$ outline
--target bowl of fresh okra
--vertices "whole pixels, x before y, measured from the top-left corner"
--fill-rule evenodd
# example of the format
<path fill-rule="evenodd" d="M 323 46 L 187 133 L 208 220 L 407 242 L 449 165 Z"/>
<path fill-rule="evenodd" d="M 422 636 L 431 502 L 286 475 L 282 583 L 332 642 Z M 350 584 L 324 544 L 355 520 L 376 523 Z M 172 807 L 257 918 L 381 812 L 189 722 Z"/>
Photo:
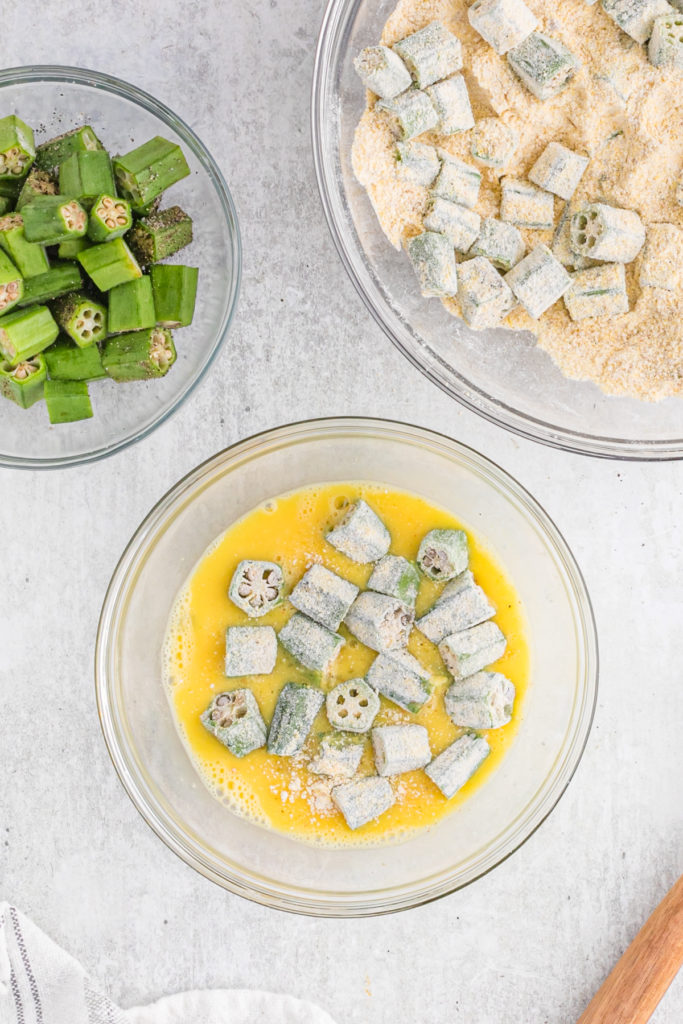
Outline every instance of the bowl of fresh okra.
<path fill-rule="evenodd" d="M 209 368 L 227 335 L 238 296 L 241 260 L 239 228 L 232 198 L 216 162 L 192 130 L 163 104 L 132 85 L 93 71 L 64 67 L 13 68 L 0 72 L 0 464 L 16 467 L 51 468 L 98 459 L 144 437 L 178 408 Z"/>

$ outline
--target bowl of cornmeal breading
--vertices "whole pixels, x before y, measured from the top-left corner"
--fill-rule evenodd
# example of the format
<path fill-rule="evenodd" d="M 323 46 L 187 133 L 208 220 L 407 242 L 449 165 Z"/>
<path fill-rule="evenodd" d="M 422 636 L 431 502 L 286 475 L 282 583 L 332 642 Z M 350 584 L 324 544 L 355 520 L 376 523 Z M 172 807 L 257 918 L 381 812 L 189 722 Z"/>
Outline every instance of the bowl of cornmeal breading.
<path fill-rule="evenodd" d="M 452 397 L 491 420 L 522 435 L 562 449 L 618 459 L 671 459 L 683 454 L 683 28 L 682 0 L 650 0 L 635 11 L 618 0 L 566 0 L 561 6 L 549 0 L 331 0 L 321 28 L 314 75 L 312 112 L 314 159 L 325 214 L 342 261 L 371 314 L 409 360 Z"/>

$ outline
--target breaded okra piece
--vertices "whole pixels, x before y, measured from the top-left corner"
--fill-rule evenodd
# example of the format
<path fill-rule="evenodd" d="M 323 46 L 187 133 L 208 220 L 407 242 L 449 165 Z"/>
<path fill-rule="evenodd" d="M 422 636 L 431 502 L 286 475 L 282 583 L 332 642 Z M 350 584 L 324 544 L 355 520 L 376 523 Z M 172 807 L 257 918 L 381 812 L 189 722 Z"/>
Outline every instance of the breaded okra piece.
<path fill-rule="evenodd" d="M 571 278 L 565 269 L 545 245 L 538 245 L 531 252 L 506 274 L 504 279 L 516 297 L 532 317 L 537 319 L 559 299 L 571 285 Z"/>
<path fill-rule="evenodd" d="M 566 200 L 571 199 L 585 170 L 589 163 L 589 158 L 581 155 L 556 142 L 550 142 L 531 168 L 528 175 L 531 182 L 543 189 Z"/>
<path fill-rule="evenodd" d="M 26 410 L 44 397 L 44 385 L 47 375 L 47 369 L 45 359 L 41 353 L 14 366 L 5 361 L 0 362 L 0 394 Z"/>
<path fill-rule="evenodd" d="M 107 314 L 107 308 L 81 292 L 75 292 L 57 300 L 54 305 L 53 310 L 56 321 L 69 337 L 81 348 L 91 346 L 105 339 L 108 333 Z"/>
<path fill-rule="evenodd" d="M 481 182 L 481 173 L 472 165 L 453 157 L 443 149 L 437 151 L 441 161 L 441 168 L 431 190 L 430 194 L 471 209 L 476 205 Z"/>
<path fill-rule="evenodd" d="M 165 376 L 177 358 L 171 332 L 163 328 L 155 327 L 148 330 L 142 330 L 119 335 L 108 339 L 105 343 L 102 352 L 102 360 L 105 371 L 111 379 L 122 383 Z"/>
<path fill-rule="evenodd" d="M 127 201 L 107 192 L 96 196 L 91 206 L 88 224 L 88 236 L 90 240 L 97 243 L 110 241 L 123 236 L 132 226 L 133 221 L 131 207 Z"/>
<path fill-rule="evenodd" d="M 467 253 L 478 236 L 480 230 L 481 218 L 475 211 L 435 196 L 431 201 L 428 211 L 423 220 L 425 230 L 445 235 L 449 242 L 456 251 L 462 254 Z"/>
<path fill-rule="evenodd" d="M 226 629 L 224 674 L 228 677 L 235 677 L 251 675 L 269 675 L 275 667 L 277 653 L 277 637 L 274 629 L 270 626 L 231 626 Z"/>
<path fill-rule="evenodd" d="M 326 672 L 344 642 L 343 636 L 331 631 L 304 615 L 296 612 L 280 631 L 278 638 L 283 647 L 298 661 L 307 668 L 317 672 Z"/>
<path fill-rule="evenodd" d="M 645 241 L 646 233 L 645 228 L 638 214 L 633 211 L 619 208 L 601 203 L 590 203 L 582 206 L 571 218 L 570 231 L 570 242 L 572 250 L 580 255 L 605 262 L 629 263 L 638 255 Z"/>
<path fill-rule="evenodd" d="M 268 753 L 289 758 L 298 753 L 303 747 L 314 721 L 324 702 L 324 693 L 320 690 L 306 685 L 289 682 L 280 691 L 268 734 Z"/>
<path fill-rule="evenodd" d="M 0 314 L 5 314 L 19 303 L 23 296 L 25 287 L 23 278 L 18 269 L 6 253 L 0 250 Z"/>
<path fill-rule="evenodd" d="M 443 135 L 450 135 L 466 131 L 473 127 L 475 123 L 465 80 L 462 74 L 457 73 L 448 78 L 427 87 L 425 91 L 431 100 L 439 118 L 438 132 Z"/>
<path fill-rule="evenodd" d="M 458 297 L 464 321 L 474 330 L 481 330 L 499 327 L 507 314 L 516 306 L 516 301 L 510 289 L 490 261 L 482 256 L 478 256 L 462 264 L 459 270 L 458 283 Z"/>
<path fill-rule="evenodd" d="M 683 14 L 679 13 L 657 17 L 653 24 L 652 33 L 648 46 L 648 54 L 650 62 L 657 67 L 683 69 Z"/>
<path fill-rule="evenodd" d="M 363 753 L 363 740 L 352 735 L 333 732 L 327 734 L 322 738 L 319 751 L 316 757 L 310 761 L 307 767 L 312 774 L 325 776 L 339 780 L 351 779 L 359 768 Z"/>
<path fill-rule="evenodd" d="M 146 275 L 116 286 L 108 292 L 108 333 L 115 334 L 141 330 L 154 327 L 157 323 L 151 278 Z"/>
<path fill-rule="evenodd" d="M 378 818 L 394 804 L 393 792 L 387 779 L 376 776 L 368 776 L 357 780 L 335 786 L 331 792 L 331 798 L 344 817 L 347 825 L 350 829 L 355 830 Z"/>
<path fill-rule="evenodd" d="M 418 88 L 422 89 L 453 74 L 461 69 L 463 65 L 461 44 L 459 39 L 445 29 L 439 21 L 434 21 L 423 28 L 394 44 L 393 49 L 401 58 L 410 72 Z"/>
<path fill-rule="evenodd" d="M 90 381 L 104 378 L 106 374 L 102 366 L 101 357 L 97 345 L 92 345 L 86 348 L 80 348 L 69 339 L 63 337 L 58 340 L 44 352 L 45 363 L 51 380 L 81 380 Z"/>
<path fill-rule="evenodd" d="M 673 292 L 683 288 L 683 229 L 668 223 L 653 223 L 648 226 L 647 239 L 640 263 L 639 282 L 641 288 L 653 287 L 660 288 Z"/>
<path fill-rule="evenodd" d="M 107 152 L 103 150 L 74 152 L 59 166 L 59 190 L 62 195 L 77 199 L 84 208 L 89 211 L 96 199 L 104 194 L 115 195 L 115 188 L 111 161 Z"/>
<path fill-rule="evenodd" d="M 455 680 L 460 680 L 476 673 L 497 661 L 506 651 L 506 637 L 495 623 L 488 621 L 447 637 L 438 645 L 440 654 L 446 667 Z"/>
<path fill-rule="evenodd" d="M 602 7 L 606 14 L 628 35 L 641 44 L 646 42 L 652 33 L 655 19 L 663 15 L 674 15 L 675 11 L 666 0 L 602 0 Z"/>
<path fill-rule="evenodd" d="M 469 558 L 468 540 L 465 531 L 453 529 L 433 529 L 422 538 L 417 555 L 417 562 L 423 573 L 431 579 L 438 582 L 446 582 L 458 576 L 467 569 Z"/>
<path fill-rule="evenodd" d="M 448 800 L 455 795 L 475 773 L 490 753 L 490 748 L 486 739 L 473 733 L 468 733 L 461 736 L 441 753 L 426 767 L 425 772 Z"/>
<path fill-rule="evenodd" d="M 229 586 L 228 595 L 231 601 L 251 618 L 261 617 L 280 605 L 284 599 L 284 579 L 281 567 L 276 562 L 261 560 L 242 560 L 234 572 Z"/>
<path fill-rule="evenodd" d="M 142 277 L 142 271 L 134 256 L 123 239 L 119 238 L 112 241 L 91 246 L 78 254 L 78 260 L 97 288 L 104 293 L 118 285 Z"/>
<path fill-rule="evenodd" d="M 367 584 L 368 589 L 396 598 L 410 607 L 414 607 L 420 584 L 420 577 L 417 569 L 411 561 L 399 556 L 385 555 L 375 566 Z"/>
<path fill-rule="evenodd" d="M 446 712 L 456 726 L 478 729 L 500 728 L 511 721 L 515 697 L 515 687 L 509 679 L 500 673 L 481 671 L 462 680 L 453 683 L 446 692 L 444 699 Z"/>
<path fill-rule="evenodd" d="M 59 330 L 48 308 L 41 306 L 33 306 L 27 309 L 17 309 L 0 317 L 0 354 L 13 366 L 26 361 L 44 350 L 56 340 Z"/>
<path fill-rule="evenodd" d="M 554 198 L 552 194 L 537 187 L 527 182 L 509 177 L 505 177 L 502 181 L 500 214 L 501 220 L 519 227 L 535 229 L 552 229 L 554 222 Z"/>
<path fill-rule="evenodd" d="M 378 775 L 384 777 L 417 770 L 426 766 L 432 758 L 429 742 L 429 735 L 426 727 L 416 724 L 376 726 L 372 731 L 372 740 L 375 764 Z"/>
<path fill-rule="evenodd" d="M 33 132 L 28 125 L 15 115 L 10 115 L 0 119 L 0 179 L 18 180 L 24 177 L 28 172 L 35 158 L 36 153 Z"/>
<path fill-rule="evenodd" d="M 440 171 L 441 163 L 435 147 L 414 141 L 403 142 L 399 141 L 396 146 L 397 173 L 401 178 L 426 187 L 432 184 Z"/>
<path fill-rule="evenodd" d="M 482 164 L 498 169 L 502 168 L 507 164 L 518 147 L 519 137 L 515 130 L 498 117 L 491 117 L 478 120 L 472 133 L 470 149 L 472 156 Z"/>
<path fill-rule="evenodd" d="M 338 683 L 326 696 L 326 711 L 329 722 L 335 729 L 357 733 L 364 733 L 369 730 L 380 708 L 380 699 L 375 690 L 363 678 L 357 678 Z"/>
<path fill-rule="evenodd" d="M 72 422 L 92 418 L 93 414 L 87 383 L 83 381 L 61 381 L 47 379 L 44 385 L 44 396 L 50 421 L 53 424 Z"/>
<path fill-rule="evenodd" d="M 399 55 L 389 48 L 382 45 L 365 47 L 354 60 L 354 67 L 364 86 L 382 99 L 391 99 L 403 92 L 411 86 L 411 75 Z"/>
<path fill-rule="evenodd" d="M 156 322 L 165 327 L 174 328 L 189 326 L 194 318 L 199 268 L 181 265 L 153 265 L 150 270 L 156 317 Z"/>
<path fill-rule="evenodd" d="M 476 0 L 468 10 L 468 18 L 471 25 L 494 49 L 501 56 L 524 41 L 537 27 L 537 19 L 522 0 Z"/>
<path fill-rule="evenodd" d="M 251 690 L 244 688 L 231 691 L 225 691 L 215 696 L 207 709 L 201 714 L 200 719 L 204 727 L 211 733 L 234 755 L 241 758 L 266 745 L 266 727 L 256 700 Z"/>
<path fill-rule="evenodd" d="M 85 235 L 87 228 L 87 213 L 77 201 L 60 195 L 54 196 L 39 196 L 23 207 L 22 212 L 26 241 L 48 245 L 58 244 L 64 241 Z"/>
<path fill-rule="evenodd" d="M 414 621 L 414 610 L 394 597 L 370 591 L 364 591 L 357 596 L 343 622 L 351 633 L 366 646 L 376 651 L 392 650 L 406 646 Z"/>
<path fill-rule="evenodd" d="M 538 99 L 544 101 L 556 95 L 570 83 L 579 67 L 578 61 L 564 44 L 539 32 L 534 32 L 521 43 L 507 52 L 507 60 L 511 68 L 526 88 Z"/>
<path fill-rule="evenodd" d="M 190 169 L 180 146 L 158 135 L 147 142 L 124 155 L 113 158 L 113 170 L 119 190 L 124 197 L 129 200 L 134 209 L 142 207 L 151 202 L 172 185 L 190 174 Z"/>
<path fill-rule="evenodd" d="M 624 264 L 602 264 L 600 265 L 573 273 L 570 286 L 563 297 L 566 308 L 573 322 L 592 317 L 606 316 L 611 317 L 628 312 L 629 302 L 626 287 Z"/>
<path fill-rule="evenodd" d="M 345 510 L 341 519 L 333 529 L 326 534 L 326 541 L 353 561 L 362 564 L 376 561 L 388 552 L 391 542 L 391 537 L 389 531 L 374 510 L 362 499 L 358 499 Z"/>
<path fill-rule="evenodd" d="M 430 98 L 427 93 L 415 88 L 410 89 L 391 100 L 381 100 L 377 102 L 376 109 L 386 112 L 387 118 L 393 132 L 397 138 L 404 141 L 409 140 L 426 132 L 437 129 L 439 125 L 439 116 Z"/>
<path fill-rule="evenodd" d="M 486 257 L 495 267 L 507 271 L 517 264 L 525 254 L 526 249 L 522 236 L 515 226 L 497 219 L 490 217 L 483 220 L 480 233 L 476 241 L 470 250 L 470 255 Z"/>
<path fill-rule="evenodd" d="M 333 632 L 337 630 L 359 592 L 357 586 L 318 563 L 314 563 L 292 590 L 289 598 L 292 605 L 299 611 Z"/>
<path fill-rule="evenodd" d="M 81 286 L 82 282 L 80 270 L 77 264 L 67 261 L 55 261 L 46 272 L 29 278 L 24 281 L 24 293 L 18 304 L 19 307 L 48 302 L 73 291 Z"/>
<path fill-rule="evenodd" d="M 380 653 L 373 661 L 366 675 L 366 682 L 388 700 L 413 713 L 417 713 L 430 697 L 429 672 L 406 650 L 393 650 Z"/>
<path fill-rule="evenodd" d="M 447 586 L 439 599 L 416 623 L 416 628 L 435 644 L 439 644 L 447 637 L 481 623 L 493 617 L 497 611 L 484 592 L 476 583 L 468 570 Z"/>
<path fill-rule="evenodd" d="M 22 277 L 29 278 L 46 272 L 49 268 L 48 260 L 43 246 L 37 243 L 28 242 L 25 237 L 23 218 L 17 214 L 10 214 L 0 218 L 0 246 L 9 256 Z"/>
<path fill-rule="evenodd" d="M 191 218 L 178 205 L 159 212 L 154 212 L 136 221 L 127 238 L 131 248 L 142 264 L 149 264 L 166 259 L 191 243 L 193 239 L 193 226 Z"/>
<path fill-rule="evenodd" d="M 39 170 L 51 172 L 57 168 L 75 152 L 84 152 L 105 149 L 92 128 L 88 125 L 83 125 L 53 138 L 39 145 L 36 149 L 35 165 Z"/>
<path fill-rule="evenodd" d="M 46 172 L 37 169 L 33 167 L 25 179 L 16 200 L 15 212 L 19 213 L 22 208 L 40 196 L 54 196 L 58 194 L 57 184 L 51 175 Z"/>
<path fill-rule="evenodd" d="M 556 259 L 566 267 L 578 270 L 596 265 L 596 262 L 573 251 L 571 243 L 571 218 L 578 208 L 567 201 L 561 214 L 553 237 L 552 252 Z"/>
<path fill-rule="evenodd" d="M 406 250 L 419 281 L 421 294 L 425 297 L 447 297 L 457 294 L 457 272 L 453 245 L 445 235 L 438 232 L 426 231 L 408 240 Z"/>

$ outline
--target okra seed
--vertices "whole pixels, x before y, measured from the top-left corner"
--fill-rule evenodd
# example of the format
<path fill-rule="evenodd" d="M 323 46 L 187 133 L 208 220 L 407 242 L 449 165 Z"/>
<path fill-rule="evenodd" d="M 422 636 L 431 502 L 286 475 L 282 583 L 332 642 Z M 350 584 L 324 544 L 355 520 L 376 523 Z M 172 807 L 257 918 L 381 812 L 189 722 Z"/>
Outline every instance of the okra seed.
<path fill-rule="evenodd" d="M 337 698 L 337 704 L 339 705 L 343 705 L 345 701 L 344 697 L 341 693 Z"/>
<path fill-rule="evenodd" d="M 339 711 L 339 717 L 343 719 L 344 718 L 348 717 L 348 712 L 344 707 L 343 709 Z"/>

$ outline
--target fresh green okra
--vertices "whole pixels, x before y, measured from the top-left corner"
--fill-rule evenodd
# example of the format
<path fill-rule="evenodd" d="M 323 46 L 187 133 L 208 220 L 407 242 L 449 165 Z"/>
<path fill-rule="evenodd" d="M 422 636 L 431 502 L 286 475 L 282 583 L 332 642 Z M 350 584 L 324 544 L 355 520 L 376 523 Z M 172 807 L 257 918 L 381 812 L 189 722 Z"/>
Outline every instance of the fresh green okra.
<path fill-rule="evenodd" d="M 427 87 L 425 91 L 431 100 L 439 118 L 438 130 L 440 134 L 451 135 L 471 129 L 475 123 L 465 80 L 462 74 L 458 73 L 446 79 Z"/>
<path fill-rule="evenodd" d="M 0 119 L 0 178 L 15 180 L 22 178 L 27 174 L 36 156 L 33 132 L 31 128 L 15 115 L 10 115 Z"/>
<path fill-rule="evenodd" d="M 562 42 L 538 32 L 534 32 L 521 43 L 507 52 L 507 60 L 511 68 L 526 88 L 539 100 L 546 100 L 558 94 L 573 78 L 579 66 L 578 61 Z"/>
<path fill-rule="evenodd" d="M 89 381 L 106 377 L 98 347 L 94 345 L 84 348 L 80 348 L 67 338 L 61 337 L 43 353 L 49 375 L 52 380 Z"/>
<path fill-rule="evenodd" d="M 536 18 L 522 0 L 476 0 L 468 9 L 468 18 L 471 25 L 494 49 L 501 56 L 521 43 L 534 31 L 538 23 Z"/>
<path fill-rule="evenodd" d="M 13 366 L 29 359 L 41 352 L 55 341 L 59 333 L 59 329 L 48 308 L 41 306 L 34 306 L 27 309 L 15 310 L 3 316 L 0 320 L 0 354 Z"/>
<path fill-rule="evenodd" d="M 79 288 L 82 283 L 80 269 L 76 263 L 69 261 L 59 262 L 55 261 L 46 272 L 26 279 L 24 283 L 24 293 L 17 305 L 21 307 L 47 302 L 65 295 Z"/>
<path fill-rule="evenodd" d="M 81 265 L 98 289 L 103 292 L 107 292 L 116 286 L 141 277 L 142 271 L 134 256 L 123 239 L 119 238 L 110 242 L 94 245 L 80 252 L 77 258 Z"/>
<path fill-rule="evenodd" d="M 87 228 L 87 213 L 77 201 L 60 195 L 54 196 L 39 196 L 22 208 L 25 236 L 27 241 L 50 245 L 85 235 Z"/>
<path fill-rule="evenodd" d="M 43 246 L 37 243 L 28 242 L 25 237 L 23 219 L 19 214 L 10 214 L 0 219 L 0 246 L 8 254 L 19 271 L 22 277 L 29 278 L 47 272 L 49 268 L 48 260 Z"/>
<path fill-rule="evenodd" d="M 18 269 L 4 251 L 0 250 L 0 314 L 4 314 L 18 304 L 24 293 L 24 281 Z"/>
<path fill-rule="evenodd" d="M 411 74 L 418 88 L 422 89 L 448 77 L 461 69 L 463 65 L 461 44 L 459 39 L 444 28 L 440 22 L 435 21 L 394 44 L 393 49 L 404 62 Z"/>
<path fill-rule="evenodd" d="M 131 248 L 142 264 L 149 264 L 164 260 L 191 243 L 193 239 L 192 219 L 177 205 L 166 210 L 153 213 L 137 221 L 129 234 L 128 239 Z"/>
<path fill-rule="evenodd" d="M 138 208 L 149 203 L 175 183 L 190 174 L 190 170 L 180 146 L 161 137 L 157 136 L 146 143 L 124 155 L 115 157 L 113 161 L 113 169 L 119 189 L 124 197 L 130 201 L 133 208 Z"/>
<path fill-rule="evenodd" d="M 0 216 L 4 215 L 11 210 L 13 203 L 8 197 L 0 196 Z"/>
<path fill-rule="evenodd" d="M 384 777 L 422 769 L 432 760 L 428 731 L 424 726 L 412 723 L 407 724 L 378 726 L 372 729 L 372 741 L 375 764 L 378 775 Z"/>
<path fill-rule="evenodd" d="M 297 610 L 333 632 L 337 630 L 359 592 L 359 588 L 349 581 L 339 576 L 319 563 L 313 563 L 293 589 L 288 599 Z"/>
<path fill-rule="evenodd" d="M 457 294 L 457 271 L 453 246 L 444 233 L 431 231 L 425 231 L 407 241 L 406 249 L 419 282 L 421 294 L 426 297 L 449 297 Z"/>
<path fill-rule="evenodd" d="M 458 279 L 458 296 L 464 321 L 474 330 L 481 330 L 498 327 L 516 304 L 515 299 L 509 287 L 488 259 L 480 255 L 460 265 Z"/>
<path fill-rule="evenodd" d="M 39 145 L 36 150 L 35 164 L 39 170 L 52 172 L 68 159 L 73 153 L 100 150 L 105 149 L 92 128 L 88 124 L 69 131 Z"/>
<path fill-rule="evenodd" d="M 107 312 L 106 307 L 92 299 L 84 293 L 76 291 L 56 301 L 53 308 L 55 318 L 58 324 L 75 343 L 81 348 L 89 347 L 105 339 L 108 333 Z"/>
<path fill-rule="evenodd" d="M 16 200 L 15 212 L 19 213 L 23 207 L 27 205 L 37 198 L 43 196 L 54 196 L 58 194 L 58 189 L 55 181 L 51 175 L 34 167 L 31 170 L 23 183 Z"/>
<path fill-rule="evenodd" d="M 364 48 L 354 60 L 354 66 L 365 87 L 373 92 L 382 99 L 389 100 L 403 92 L 411 86 L 411 75 L 399 55 L 387 47 L 382 45 Z"/>
<path fill-rule="evenodd" d="M 94 416 L 89 396 L 87 383 L 83 381 L 46 380 L 44 387 L 44 394 L 50 422 L 54 424 L 79 421 Z"/>
<path fill-rule="evenodd" d="M 442 752 L 426 767 L 425 772 L 439 789 L 445 798 L 449 799 L 460 790 L 478 769 L 490 753 L 490 747 L 486 739 L 474 733 L 467 733 L 461 736 Z"/>
<path fill-rule="evenodd" d="M 210 732 L 232 753 L 238 757 L 243 757 L 266 744 L 266 727 L 256 700 L 251 690 L 244 688 L 218 694 L 200 717 L 202 724 Z"/>
<path fill-rule="evenodd" d="M 151 267 L 151 279 L 156 315 L 156 322 L 162 326 L 173 328 L 189 326 L 193 319 L 195 307 L 199 268 L 180 265 L 157 264 Z"/>
<path fill-rule="evenodd" d="M 14 366 L 4 361 L 0 363 L 0 394 L 25 409 L 43 398 L 44 386 L 47 374 L 45 359 L 41 353 Z"/>
<path fill-rule="evenodd" d="M 288 683 L 280 690 L 268 735 L 268 753 L 285 757 L 292 757 L 301 750 L 306 740 L 314 721 L 324 702 L 324 696 L 321 690 L 301 684 Z"/>
<path fill-rule="evenodd" d="M 108 292 L 108 329 L 110 334 L 116 334 L 142 330 L 156 326 L 157 320 L 152 285 L 150 276 L 143 276 L 134 280 L 118 285 Z"/>
<path fill-rule="evenodd" d="M 22 182 L 12 179 L 6 179 L 0 178 L 0 197 L 7 199 L 12 206 L 16 203 L 18 195 L 19 195 L 22 187 Z"/>
<path fill-rule="evenodd" d="M 119 335 L 106 341 L 102 354 L 102 362 L 107 375 L 116 381 L 121 383 L 165 376 L 171 366 L 176 360 L 176 353 L 171 333 L 166 329 L 155 327 L 151 329 Z"/>
<path fill-rule="evenodd" d="M 444 698 L 446 711 L 456 726 L 477 729 L 501 728 L 511 720 L 515 697 L 515 686 L 509 679 L 500 673 L 481 671 L 460 681 L 454 682 L 447 691 Z"/>
<path fill-rule="evenodd" d="M 84 208 L 89 210 L 97 198 L 104 195 L 115 195 L 114 179 L 110 157 L 103 149 L 93 151 L 75 152 L 59 166 L 59 188 L 60 194 L 77 199 Z"/>
<path fill-rule="evenodd" d="M 412 88 L 390 100 L 380 100 L 376 105 L 375 109 L 386 112 L 391 127 L 396 137 L 404 141 L 417 137 L 425 132 L 437 129 L 439 124 L 439 116 L 428 94 L 418 89 Z"/>
<path fill-rule="evenodd" d="M 81 238 L 70 239 L 60 243 L 58 247 L 57 254 L 59 259 L 74 260 L 78 258 L 79 253 L 93 245 L 91 240 L 87 237 L 79 237 Z"/>
<path fill-rule="evenodd" d="M 103 242 L 110 241 L 123 236 L 132 226 L 132 214 L 130 205 L 127 200 L 106 193 L 97 197 L 91 205 L 88 226 L 88 238 L 95 242 Z"/>
<path fill-rule="evenodd" d="M 363 678 L 357 678 L 338 683 L 326 696 L 326 711 L 329 722 L 334 728 L 355 733 L 363 733 L 369 730 L 380 708 L 380 700 L 376 691 Z"/>

